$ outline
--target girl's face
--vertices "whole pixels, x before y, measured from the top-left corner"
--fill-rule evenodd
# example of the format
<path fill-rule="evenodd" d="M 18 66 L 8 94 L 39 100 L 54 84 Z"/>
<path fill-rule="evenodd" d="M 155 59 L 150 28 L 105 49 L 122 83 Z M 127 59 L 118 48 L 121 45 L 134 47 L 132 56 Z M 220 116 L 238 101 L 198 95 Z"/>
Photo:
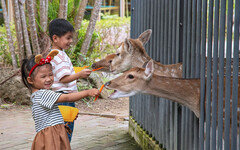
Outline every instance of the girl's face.
<path fill-rule="evenodd" d="M 53 44 L 52 48 L 56 49 L 60 49 L 61 50 L 70 48 L 71 44 L 73 41 L 73 32 L 67 32 L 67 33 L 60 37 L 56 35 L 53 35 Z"/>
<path fill-rule="evenodd" d="M 33 77 L 28 77 L 28 81 L 32 86 L 32 92 L 34 92 L 40 89 L 50 89 L 53 83 L 54 79 L 53 73 L 52 70 L 52 66 L 50 64 L 46 64 L 42 66 L 38 66 L 34 71 Z"/>

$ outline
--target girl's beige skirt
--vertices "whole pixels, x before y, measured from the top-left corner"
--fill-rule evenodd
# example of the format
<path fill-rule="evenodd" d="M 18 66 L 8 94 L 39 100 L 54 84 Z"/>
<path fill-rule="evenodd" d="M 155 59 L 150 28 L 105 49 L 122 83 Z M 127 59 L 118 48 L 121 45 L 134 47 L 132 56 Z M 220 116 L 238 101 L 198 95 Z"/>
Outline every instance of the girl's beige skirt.
<path fill-rule="evenodd" d="M 34 139 L 31 150 L 71 150 L 70 144 L 64 124 L 58 124 L 60 125 L 51 126 L 44 129 L 37 133 L 37 134 Z"/>

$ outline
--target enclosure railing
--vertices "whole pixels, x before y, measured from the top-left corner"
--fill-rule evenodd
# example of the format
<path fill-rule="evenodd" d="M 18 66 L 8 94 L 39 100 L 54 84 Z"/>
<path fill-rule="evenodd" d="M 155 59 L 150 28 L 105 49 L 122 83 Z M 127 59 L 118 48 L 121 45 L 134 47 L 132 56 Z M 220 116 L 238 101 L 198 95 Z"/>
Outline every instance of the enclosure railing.
<path fill-rule="evenodd" d="M 240 149 L 239 124 L 238 104 L 240 100 L 238 99 L 239 83 L 239 42 L 240 0 L 167 0 L 131 0 L 131 38 L 137 38 L 141 33 L 147 29 L 152 29 L 152 35 L 149 42 L 146 44 L 145 48 L 150 57 L 163 64 L 171 64 L 183 62 L 183 78 L 200 78 L 201 82 L 201 114 L 199 119 L 187 108 L 165 99 L 148 95 L 139 94 L 130 98 L 130 114 L 139 125 L 164 148 L 171 150 L 199 150 L 230 149 L 235 150 Z"/>

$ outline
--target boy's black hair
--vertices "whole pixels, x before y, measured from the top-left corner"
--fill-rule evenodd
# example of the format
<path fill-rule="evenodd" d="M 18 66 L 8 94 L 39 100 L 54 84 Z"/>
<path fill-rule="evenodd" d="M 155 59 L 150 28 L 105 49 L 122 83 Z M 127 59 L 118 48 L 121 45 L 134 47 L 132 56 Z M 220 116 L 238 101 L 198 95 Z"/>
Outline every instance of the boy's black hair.
<path fill-rule="evenodd" d="M 52 20 L 49 25 L 49 32 L 50 38 L 53 42 L 52 36 L 53 38 L 53 35 L 56 35 L 60 37 L 64 35 L 69 32 L 73 32 L 75 31 L 73 25 L 71 23 L 64 19 L 58 18 L 53 20 Z"/>

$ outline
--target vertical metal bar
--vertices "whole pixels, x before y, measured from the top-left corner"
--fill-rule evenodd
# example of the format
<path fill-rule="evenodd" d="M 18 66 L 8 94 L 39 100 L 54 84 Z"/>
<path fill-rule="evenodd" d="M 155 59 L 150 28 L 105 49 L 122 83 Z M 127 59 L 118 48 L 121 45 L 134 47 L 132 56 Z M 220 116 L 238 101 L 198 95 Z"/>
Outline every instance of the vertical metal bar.
<path fill-rule="evenodd" d="M 168 51 L 166 50 L 168 50 L 167 48 L 168 44 L 167 46 L 168 40 L 167 41 L 168 37 L 168 33 L 167 35 L 168 31 L 168 21 L 169 17 L 168 19 L 169 14 L 168 13 L 168 9 L 165 9 L 165 13 L 164 24 L 164 59 L 163 63 L 166 64 L 167 64 L 168 61 L 167 60 L 168 57 L 167 56 Z M 165 0 L 165 8 L 168 8 L 169 2 L 168 4 L 168 0 Z"/>
<path fill-rule="evenodd" d="M 197 23 L 196 23 L 197 25 L 196 30 L 197 28 L 196 37 L 196 73 L 195 77 L 198 78 L 200 78 L 200 60 L 201 56 L 200 58 L 201 41 L 201 22 L 202 6 L 202 0 L 197 0 Z"/>
<path fill-rule="evenodd" d="M 225 38 L 225 26 L 226 8 L 226 0 L 221 0 L 221 6 L 220 23 L 220 29 L 219 34 L 220 32 L 219 50 L 219 80 L 218 87 L 219 85 L 218 94 L 218 144 L 217 148 L 218 150 L 222 150 L 222 146 L 223 124 L 223 90 L 224 82 L 223 84 L 224 78 L 224 56 Z"/>
<path fill-rule="evenodd" d="M 153 8 L 154 4 L 153 6 L 155 0 L 150 0 L 149 9 L 150 7 L 149 13 L 150 11 L 150 17 L 149 15 L 150 21 L 150 28 L 153 29 L 155 28 L 153 28 L 154 26 L 154 18 L 152 17 L 155 17 L 154 12 L 154 8 L 153 10 L 154 6 Z M 149 53 L 151 58 L 155 57 L 154 56 L 154 51 L 153 44 L 154 46 L 154 41 L 153 37 L 155 33 L 155 30 L 152 34 L 152 38 L 150 38 L 149 42 L 151 47 L 150 47 L 149 51 L 150 49 L 150 53 Z"/>
<path fill-rule="evenodd" d="M 235 12 L 234 35 L 234 49 L 233 68 L 233 72 L 232 93 L 232 131 L 232 135 L 231 140 L 232 138 L 231 147 L 233 149 L 237 149 L 237 128 L 237 118 L 238 94 L 240 94 L 238 91 L 239 85 L 238 85 L 239 61 L 239 32 L 240 24 L 239 26 L 240 16 L 240 0 L 236 0 L 235 3 Z"/>
<path fill-rule="evenodd" d="M 159 139 L 160 146 L 162 146 L 164 142 L 163 139 L 163 123 L 164 125 L 163 116 L 164 113 L 163 110 L 164 109 L 163 100 L 160 98 L 157 99 L 160 101 L 159 106 L 160 110 L 159 108 L 159 115 L 160 113 L 159 117 L 160 123 L 159 122 L 160 132 L 160 141 Z"/>
<path fill-rule="evenodd" d="M 212 150 L 216 149 L 216 129 L 217 105 L 217 88 L 218 84 L 217 81 L 218 73 L 217 75 L 218 65 L 218 39 L 219 21 L 219 0 L 217 0 L 215 1 L 214 20 L 214 37 L 213 54 L 213 73 L 212 90 L 212 127 L 211 140 L 212 138 L 211 144 L 211 148 Z"/>
<path fill-rule="evenodd" d="M 187 43 L 186 45 L 187 41 L 186 37 L 187 29 L 187 12 L 188 0 L 184 0 L 184 2 L 183 7 L 184 5 L 183 12 L 184 10 L 183 15 L 183 78 L 185 78 L 186 72 L 186 57 L 187 53 L 186 51 Z M 186 118 L 186 107 L 182 106 L 182 113 L 181 130 L 181 150 L 185 150 L 186 149 L 185 140 L 186 133 L 185 128 L 186 130 L 185 126 Z"/>
<path fill-rule="evenodd" d="M 180 140 L 181 134 L 181 114 L 180 116 L 181 112 L 181 105 L 180 107 L 178 103 L 175 103 L 175 112 L 174 117 L 175 115 L 174 122 L 175 122 L 174 127 L 175 128 L 174 133 L 175 131 L 174 136 L 174 150 L 180 150 L 181 146 L 180 147 L 181 138 Z"/>
<path fill-rule="evenodd" d="M 192 53 L 194 53 L 195 49 L 191 49 L 192 45 L 192 43 L 194 43 L 192 35 L 193 35 L 192 31 L 194 27 L 194 20 L 195 16 L 193 16 L 195 11 L 195 1 L 189 1 L 188 8 L 188 25 L 187 30 L 188 28 L 187 37 L 187 70 L 186 75 L 187 73 L 187 78 L 191 77 L 191 70 L 193 70 L 193 68 L 191 62 L 194 58 L 192 58 Z M 186 126 L 187 128 L 187 136 L 186 143 L 187 149 L 193 149 L 193 114 L 189 109 L 188 111 L 188 121 Z"/>
<path fill-rule="evenodd" d="M 170 129 L 171 131 L 170 126 L 170 119 L 169 121 L 170 117 L 169 118 L 170 110 L 170 101 L 168 100 L 166 100 L 166 110 L 167 108 L 166 113 L 166 118 L 165 116 L 166 120 L 166 134 L 167 132 L 166 136 L 167 134 L 166 139 L 166 143 L 167 147 L 165 148 L 170 149 Z"/>
<path fill-rule="evenodd" d="M 172 26 L 172 0 L 168 0 L 168 6 L 165 8 L 168 8 L 167 13 L 168 11 L 168 16 L 167 14 L 168 19 L 167 34 L 167 52 L 166 57 L 167 55 L 167 59 L 166 63 L 169 64 L 170 64 L 172 59 L 171 58 L 172 53 L 171 52 L 171 48 L 172 44 L 171 46 Z M 167 102 L 167 108 L 166 106 L 167 110 L 166 125 L 167 129 L 166 127 L 167 133 L 167 149 L 170 149 L 171 131 L 170 124 L 171 123 L 170 118 L 171 120 L 170 115 L 170 111 L 171 103 L 168 99 Z"/>
<path fill-rule="evenodd" d="M 135 18 L 136 20 L 135 13 L 135 0 L 132 0 L 131 3 L 131 29 L 133 30 L 130 30 L 130 37 L 133 38 L 136 31 L 135 32 L 135 28 L 133 28 L 135 25 L 135 21 L 136 23 Z M 129 115 L 132 116 L 134 116 L 134 110 L 135 112 L 134 107 L 134 103 L 133 99 L 135 98 L 131 97 L 130 100 L 130 106 L 129 104 L 130 110 L 129 108 L 130 112 Z"/>
<path fill-rule="evenodd" d="M 195 8 L 196 8 L 195 21 L 196 19 L 196 33 L 195 44 L 194 49 L 196 49 L 195 54 L 195 66 L 192 67 L 195 67 L 195 74 L 193 75 L 195 78 L 199 78 L 200 76 L 200 55 L 201 31 L 201 15 L 202 9 L 201 11 L 202 6 L 202 2 L 201 0 L 197 0 Z M 198 150 L 199 148 L 199 119 L 196 117 L 194 117 L 194 143 L 193 148 L 194 150 Z"/>
<path fill-rule="evenodd" d="M 168 52 L 167 57 L 168 55 L 167 64 L 173 63 L 170 61 L 172 61 L 172 57 L 171 59 L 172 53 L 172 47 L 171 49 L 172 45 L 171 43 L 172 35 L 172 0 L 169 0 L 169 3 L 167 9 L 168 7 L 168 17 L 167 15 L 168 19 L 168 43 L 167 50 Z"/>
<path fill-rule="evenodd" d="M 156 7 L 158 8 L 156 8 L 157 12 L 157 16 L 156 14 L 157 18 L 156 31 L 157 32 L 156 37 L 156 53 L 157 51 L 156 56 L 157 54 L 156 61 L 158 61 L 159 63 L 161 55 L 160 53 L 161 49 L 162 49 L 160 44 L 161 42 L 161 23 L 162 25 L 161 19 L 161 15 L 162 17 L 161 12 L 161 6 L 162 8 L 161 2 L 162 4 L 161 0 L 157 0 L 157 2 L 158 2 Z"/>
<path fill-rule="evenodd" d="M 158 10 L 159 6 L 158 5 L 158 1 L 154 0 L 153 4 L 153 8 L 151 9 L 155 10 L 153 12 L 153 26 L 152 30 L 155 32 L 153 32 L 154 34 L 152 35 L 153 47 L 153 52 L 154 60 L 157 61 L 158 59 L 157 60 L 158 54 L 157 56 L 158 51 L 157 44 L 158 46 L 157 42 L 158 44 L 157 38 L 158 40 L 157 34 L 158 36 L 158 30 L 159 26 L 158 28 L 159 23 L 158 25 L 159 21 Z"/>
<path fill-rule="evenodd" d="M 192 1 L 192 32 L 191 39 L 192 37 L 191 42 L 191 75 L 190 73 L 191 77 L 191 78 L 195 77 L 195 71 L 196 67 L 195 69 L 196 53 L 195 54 L 196 50 L 196 1 L 194 1 L 196 0 Z"/>
<path fill-rule="evenodd" d="M 159 127 L 160 122 L 159 115 L 160 115 L 158 110 L 160 109 L 159 105 L 160 101 L 159 102 L 158 97 L 155 98 L 156 104 L 156 111 L 155 109 L 156 121 L 155 129 L 156 135 L 156 140 L 159 145 L 160 141 L 160 135 L 159 133 L 160 129 L 160 125 Z"/>
<path fill-rule="evenodd" d="M 199 149 L 199 119 L 196 117 L 194 117 L 194 124 L 195 128 L 194 129 L 194 148 L 192 149 L 197 150 Z"/>
<path fill-rule="evenodd" d="M 230 107 L 231 89 L 231 60 L 232 42 L 232 25 L 233 7 L 233 0 L 228 0 L 228 15 L 227 20 L 228 18 L 227 25 L 227 43 L 226 48 L 227 46 L 226 53 L 226 72 L 225 89 L 225 115 L 224 138 L 224 147 L 225 149 L 229 149 L 230 147 L 230 134 L 229 136 L 230 128 Z"/>
<path fill-rule="evenodd" d="M 135 18 L 135 13 L 134 8 L 135 10 L 134 5 L 135 0 L 132 0 L 131 3 L 131 22 L 130 26 L 132 30 L 130 30 L 130 37 L 133 38 L 134 36 L 135 29 L 134 31 L 135 28 L 134 27 L 135 23 L 134 25 L 135 21 L 136 17 Z"/>
<path fill-rule="evenodd" d="M 170 124 L 170 137 L 169 146 L 170 144 L 169 149 L 173 150 L 174 144 L 174 138 L 173 140 L 174 134 L 173 135 L 174 131 L 174 126 L 173 128 L 174 122 L 173 123 L 174 119 L 174 111 L 173 113 L 174 108 L 174 104 L 172 101 L 170 104 L 170 110 L 169 108 L 170 112 L 169 110 L 170 114 L 169 112 Z"/>
<path fill-rule="evenodd" d="M 187 111 L 185 107 L 182 106 L 182 113 L 181 128 L 181 150 L 185 150 L 186 148 L 185 142 L 186 130 L 185 131 L 186 127 L 185 129 L 186 117 L 186 111 Z"/>
<path fill-rule="evenodd" d="M 189 78 L 190 76 L 190 67 L 191 57 L 190 59 L 191 53 L 191 49 L 190 51 L 191 47 L 191 20 L 192 22 L 191 18 L 192 20 L 191 16 L 192 12 L 191 5 L 192 7 L 192 1 L 190 0 L 188 1 L 187 14 L 187 45 L 186 60 L 186 73 L 185 71 L 186 76 L 184 77 Z"/>
<path fill-rule="evenodd" d="M 175 64 L 176 62 L 176 50 L 177 52 L 176 47 L 176 31 L 178 27 L 178 24 L 176 24 L 177 20 L 177 12 L 176 14 L 177 10 L 176 12 L 177 6 L 177 1 L 175 0 L 173 0 L 173 4 L 172 15 L 173 13 L 172 18 L 173 22 L 172 23 L 172 42 L 171 40 L 172 48 L 172 59 L 171 63 Z"/>
<path fill-rule="evenodd" d="M 175 103 L 175 107 L 174 112 L 175 110 L 174 117 L 175 117 L 174 120 L 174 150 L 179 150 L 180 148 L 180 143 L 181 141 L 179 137 L 181 137 L 181 117 L 180 113 L 181 114 L 179 110 L 180 110 L 180 108 L 179 104 Z M 177 19 L 176 24 L 176 61 L 174 62 L 179 62 L 180 44 L 180 37 L 179 39 L 180 33 L 180 3 L 182 1 L 178 0 L 176 6 L 177 4 L 177 9 L 176 14 L 177 12 L 176 21 Z"/>
<path fill-rule="evenodd" d="M 206 57 L 205 59 L 206 53 L 206 27 L 207 9 L 207 0 L 203 0 L 203 5 L 202 22 L 202 37 L 201 35 L 202 40 L 202 44 L 201 49 L 202 53 L 201 54 L 201 77 L 200 75 L 201 80 L 201 84 L 200 91 L 201 89 L 200 102 L 200 108 L 201 106 L 200 113 L 200 131 L 199 136 L 200 134 L 199 142 L 200 150 L 204 150 L 204 113 L 205 95 L 205 65 Z"/>
<path fill-rule="evenodd" d="M 184 8 L 183 21 L 183 78 L 187 77 L 186 76 L 186 63 L 187 65 L 186 59 L 187 55 L 186 57 L 187 53 L 186 51 L 187 49 L 187 35 L 186 37 L 187 33 L 187 12 L 188 0 L 184 0 L 184 6 L 183 10 Z"/>
<path fill-rule="evenodd" d="M 211 119 L 211 85 L 212 63 L 212 35 L 213 17 L 213 0 L 209 0 L 208 24 L 208 33 L 207 40 L 208 38 L 207 47 L 207 81 L 206 98 L 206 133 L 206 143 L 205 148 L 206 150 L 210 150 L 210 137 Z M 204 57 L 203 54 L 202 57 Z"/>
<path fill-rule="evenodd" d="M 177 6 L 177 1 L 175 0 L 173 0 L 172 15 L 172 21 L 173 19 L 172 26 L 172 42 L 171 40 L 172 48 L 172 59 L 171 63 L 176 63 L 176 31 L 178 27 L 177 23 L 176 25 L 177 16 L 176 12 Z M 177 147 L 177 141 L 176 143 L 175 139 L 177 128 L 175 126 L 175 124 L 179 124 L 178 123 L 176 119 L 177 116 L 175 116 L 176 114 L 175 112 L 177 111 L 176 107 L 177 107 L 176 103 L 173 103 L 172 101 L 171 106 L 171 124 L 170 122 L 171 128 L 170 126 L 171 130 L 171 133 L 170 138 L 171 136 L 170 143 L 170 148 L 171 150 L 175 149 L 176 145 Z"/>
<path fill-rule="evenodd" d="M 165 4 L 165 0 L 161 0 L 161 22 L 160 26 L 161 32 L 160 30 L 161 34 L 160 38 L 161 42 L 160 40 L 161 49 L 160 58 L 160 62 L 163 63 L 164 55 L 164 19 L 165 15 L 164 14 L 165 10 L 164 12 Z"/>
<path fill-rule="evenodd" d="M 180 18 L 181 10 L 180 12 L 181 2 L 183 0 L 178 0 L 177 3 L 177 14 L 176 29 L 176 61 L 177 63 L 180 62 L 180 57 L 179 59 L 180 55 L 179 52 L 180 54 L 180 43 L 179 39 L 180 33 L 180 28 L 183 26 L 179 25 L 183 23 L 181 21 L 180 23 Z"/>

